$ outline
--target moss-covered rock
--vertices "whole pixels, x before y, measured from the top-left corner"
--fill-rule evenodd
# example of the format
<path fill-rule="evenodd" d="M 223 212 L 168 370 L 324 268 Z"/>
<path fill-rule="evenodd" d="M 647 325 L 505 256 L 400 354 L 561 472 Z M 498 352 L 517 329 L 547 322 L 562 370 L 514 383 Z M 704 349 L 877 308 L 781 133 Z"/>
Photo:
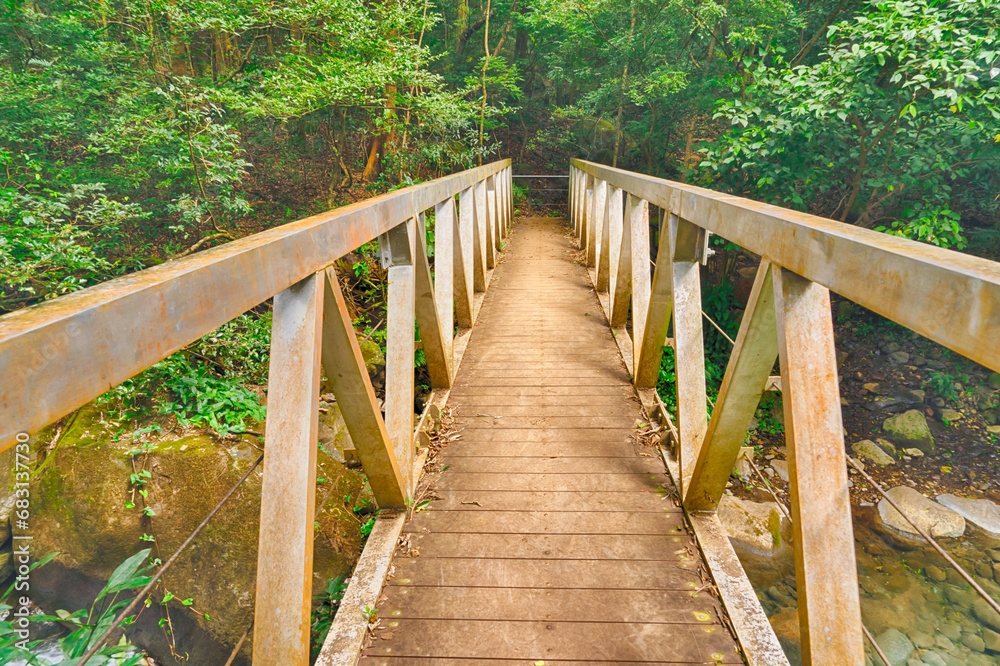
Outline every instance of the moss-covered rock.
<path fill-rule="evenodd" d="M 360 347 L 365 364 L 370 374 L 377 373 L 378 366 L 385 365 L 385 357 L 379 344 L 372 340 L 367 340 Z"/>
<path fill-rule="evenodd" d="M 887 439 L 900 448 L 916 448 L 926 453 L 932 452 L 935 448 L 935 442 L 924 415 L 921 411 L 914 409 L 897 415 L 890 417 L 883 422 L 883 429 Z"/>
<path fill-rule="evenodd" d="M 142 540 L 144 534 L 156 535 L 154 554 L 164 559 L 172 554 L 261 454 L 250 435 L 226 442 L 209 435 L 195 434 L 152 442 L 141 455 L 130 456 L 134 441 L 114 441 L 112 425 L 103 422 L 99 411 L 92 405 L 85 407 L 46 458 L 33 485 L 32 524 L 33 552 L 39 555 L 56 550 L 61 552 L 49 576 L 41 569 L 33 579 L 33 589 L 39 584 L 38 602 L 52 610 L 63 608 L 71 611 L 90 603 L 80 598 L 78 588 L 93 587 L 72 580 L 103 582 L 125 558 L 152 544 Z M 194 598 L 193 607 L 212 618 L 208 620 L 176 602 L 170 602 L 170 613 L 175 625 L 196 624 L 188 633 L 178 630 L 177 652 L 190 652 L 193 663 L 223 663 L 253 617 L 262 470 L 258 467 L 166 574 L 166 587 L 178 600 Z M 360 523 L 343 499 L 370 496 L 364 478 L 321 450 L 318 454 L 314 562 L 314 591 L 318 594 L 329 578 L 349 573 L 361 550 Z M 145 631 L 138 627 L 129 637 L 164 663 L 170 656 L 162 631 Z M 153 516 L 143 516 L 141 497 L 130 488 L 129 475 L 143 468 L 152 474 L 144 487 Z M 155 605 L 144 612 L 158 620 L 160 609 Z M 180 635 L 186 635 L 200 645 L 185 645 Z M 203 643 L 216 643 L 215 652 L 207 651 Z M 326 419 L 339 419 L 339 411 Z M 249 643 L 241 656 L 249 656 Z M 130 500 L 136 508 L 125 508 Z"/>

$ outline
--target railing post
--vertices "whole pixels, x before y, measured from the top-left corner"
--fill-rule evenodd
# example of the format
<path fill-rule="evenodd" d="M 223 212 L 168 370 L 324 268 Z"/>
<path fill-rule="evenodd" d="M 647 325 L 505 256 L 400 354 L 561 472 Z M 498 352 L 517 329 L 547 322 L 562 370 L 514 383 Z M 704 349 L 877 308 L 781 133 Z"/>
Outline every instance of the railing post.
<path fill-rule="evenodd" d="M 323 299 L 323 271 L 311 275 L 275 295 L 268 382 L 268 413 L 265 428 L 265 440 L 267 444 L 262 485 L 253 651 L 253 663 L 305 666 L 309 663 L 309 649 L 311 613 L 318 407 Z"/>
<path fill-rule="evenodd" d="M 632 227 L 631 223 L 632 207 L 635 202 L 631 194 L 618 192 L 625 195 L 617 203 L 615 209 L 617 215 L 612 223 L 612 227 L 617 230 L 617 249 L 612 256 L 611 281 L 611 293 L 609 301 L 611 308 L 611 319 L 610 323 L 612 328 L 624 327 L 627 323 L 630 300 L 632 292 L 632 252 L 631 245 Z"/>
<path fill-rule="evenodd" d="M 473 187 L 460 192 L 458 216 L 454 218 L 453 228 L 454 248 L 455 313 L 458 326 L 462 328 L 471 328 L 473 324 L 474 294 L 473 266 L 474 238 L 474 200 Z M 449 205 L 454 216 L 455 201 L 451 199 Z"/>
<path fill-rule="evenodd" d="M 834 342 L 828 289 L 775 265 L 772 270 L 789 471 L 799 616 L 803 664 L 863 664 L 865 660 L 861 624 L 859 595 Z"/>
<path fill-rule="evenodd" d="M 485 224 L 486 232 L 485 237 L 486 248 L 485 246 L 486 264 L 487 268 L 494 268 L 496 259 L 496 250 L 498 246 L 497 230 L 496 197 L 494 180 L 493 176 L 489 176 L 484 180 L 485 204 Z"/>
<path fill-rule="evenodd" d="M 603 232 L 606 214 L 607 182 L 595 178 L 594 191 L 588 218 L 587 267 L 596 268 L 600 249 L 599 245 Z"/>
<path fill-rule="evenodd" d="M 705 230 L 675 215 L 671 214 L 667 220 L 672 252 L 668 259 L 672 282 L 673 304 L 673 324 L 678 412 L 678 428 L 680 437 L 679 458 L 683 495 L 687 490 L 708 424 L 700 275 L 700 263 L 704 249 Z"/>
<path fill-rule="evenodd" d="M 388 231 L 387 238 L 391 254 L 391 264 L 388 269 L 387 323 L 385 386 L 385 424 L 400 468 L 407 482 L 412 484 L 414 453 L 413 439 L 414 391 L 414 373 L 415 271 L 413 266 L 415 231 L 415 222 L 412 218 Z"/>
<path fill-rule="evenodd" d="M 689 510 L 715 510 L 722 496 L 778 353 L 774 299 L 770 263 L 762 259 L 748 302 L 705 437 L 691 480 L 690 486 L 684 497 L 685 505 Z"/>
<path fill-rule="evenodd" d="M 589 239 L 589 228 L 591 224 L 594 195 L 594 184 L 593 177 L 589 174 L 585 174 L 584 178 L 585 182 L 585 186 L 583 198 L 581 202 L 581 223 L 578 232 L 579 245 L 586 255 Z"/>
<path fill-rule="evenodd" d="M 647 323 L 647 316 L 650 304 L 649 202 L 629 193 L 628 216 L 624 222 L 630 227 L 629 240 L 631 255 L 630 261 L 631 271 L 631 280 L 633 361 L 633 377 L 637 386 L 642 386 L 638 380 L 641 353 L 644 348 L 644 335 Z"/>
<path fill-rule="evenodd" d="M 635 300 L 640 306 L 640 320 L 645 310 L 644 324 L 638 343 L 633 346 L 638 349 L 637 359 L 634 366 L 635 384 L 637 388 L 654 388 L 657 382 L 673 306 L 672 282 L 670 265 L 670 235 L 664 227 L 663 218 L 659 219 L 659 241 L 657 247 L 657 258 L 647 300 L 639 300 L 642 283 L 638 280 L 634 286 Z M 647 243 L 645 253 L 645 258 L 648 264 L 650 260 Z M 637 248 L 639 254 L 643 253 L 642 248 Z"/>
<path fill-rule="evenodd" d="M 609 185 L 602 225 L 602 237 L 597 275 L 597 291 L 610 292 L 613 278 L 611 274 L 617 272 L 618 257 L 621 241 L 622 190 Z"/>
<path fill-rule="evenodd" d="M 488 240 L 487 223 L 486 184 L 483 180 L 474 185 L 473 209 L 474 213 L 473 222 L 474 276 L 474 288 L 477 293 L 486 291 L 487 257 Z"/>
<path fill-rule="evenodd" d="M 415 314 L 432 388 L 450 388 L 452 379 L 452 365 L 451 346 L 452 338 L 451 315 L 452 308 L 451 269 L 450 263 L 453 258 L 451 246 L 451 220 L 437 227 L 438 231 L 436 238 L 438 263 L 436 274 L 438 286 L 446 293 L 447 301 L 436 302 L 435 285 L 432 280 L 427 254 L 424 216 L 421 212 L 417 219 L 414 266 L 415 276 Z M 448 306 L 448 324 L 447 329 L 440 315 L 440 306 L 446 302 Z M 445 210 L 442 205 L 435 210 Z"/>

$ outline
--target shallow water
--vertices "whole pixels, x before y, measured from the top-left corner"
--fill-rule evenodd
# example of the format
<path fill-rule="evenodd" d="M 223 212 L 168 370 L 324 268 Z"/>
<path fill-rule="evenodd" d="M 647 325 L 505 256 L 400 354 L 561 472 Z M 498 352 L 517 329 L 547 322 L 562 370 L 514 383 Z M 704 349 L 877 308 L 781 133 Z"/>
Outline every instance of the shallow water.
<path fill-rule="evenodd" d="M 874 507 L 855 508 L 855 539 L 863 622 L 874 635 L 885 639 L 879 643 L 884 651 L 893 648 L 892 665 L 1000 666 L 1000 651 L 991 651 L 985 644 L 1000 648 L 987 632 L 991 631 L 973 610 L 980 597 L 928 546 L 890 533 L 879 521 Z M 769 618 L 793 666 L 801 663 L 796 612 L 794 566 L 791 550 L 787 548 L 776 557 L 768 558 L 738 551 L 740 558 Z M 1000 577 L 1000 563 L 995 570 L 988 550 L 1000 547 L 1000 541 L 969 524 L 964 536 L 957 539 L 942 539 L 938 542 L 995 598 L 1000 598 L 1000 588 L 993 575 Z M 895 630 L 906 636 L 914 649 L 906 660 L 907 643 L 889 630 Z M 882 660 L 867 646 L 871 664 L 880 665 Z M 994 630 L 1000 632 L 1000 618 L 994 618 Z"/>

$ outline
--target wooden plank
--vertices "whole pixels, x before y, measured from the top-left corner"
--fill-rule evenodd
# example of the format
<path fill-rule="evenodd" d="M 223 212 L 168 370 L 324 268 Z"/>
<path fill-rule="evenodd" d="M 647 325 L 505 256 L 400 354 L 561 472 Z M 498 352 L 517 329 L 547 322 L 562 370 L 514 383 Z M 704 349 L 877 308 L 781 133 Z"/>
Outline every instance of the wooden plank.
<path fill-rule="evenodd" d="M 459 194 L 459 213 L 454 234 L 455 242 L 454 246 L 455 256 L 454 270 L 455 274 L 455 298 L 456 318 L 459 328 L 469 328 L 473 327 L 474 269 L 474 249 L 475 245 L 474 232 L 474 189 L 470 187 Z"/>
<path fill-rule="evenodd" d="M 705 437 L 704 444 L 699 454 L 684 501 L 689 510 L 715 510 L 722 496 L 756 410 L 763 390 L 778 354 L 776 324 L 770 264 L 766 260 L 761 262 L 748 302 Z"/>
<path fill-rule="evenodd" d="M 560 404 L 545 406 L 533 401 L 522 405 L 495 405 L 486 413 L 476 404 L 465 403 L 454 410 L 454 415 L 468 418 L 525 417 L 566 417 L 625 416 L 633 419 L 641 416 L 639 401 L 624 402 L 620 400 L 603 404 L 598 401 L 590 403 L 577 406 L 569 406 L 564 399 Z M 505 427 L 511 427 L 508 423 Z"/>
<path fill-rule="evenodd" d="M 253 651 L 255 663 L 308 665 L 311 610 L 317 436 L 324 281 L 323 272 L 318 272 L 275 295 L 268 379 L 268 417 L 264 428 L 269 453 L 265 457 L 261 496 L 261 510 L 256 588 L 255 625 Z"/>
<path fill-rule="evenodd" d="M 706 623 L 687 625 L 568 622 L 552 622 L 482 621 L 452 622 L 445 620 L 400 619 L 392 628 L 396 638 L 389 647 L 377 640 L 365 654 L 401 657 L 462 657 L 476 659 L 496 658 L 530 660 L 573 660 L 664 661 L 670 663 L 742 663 L 742 659 L 727 642 L 732 642 L 723 628 Z M 428 641 L 424 638 L 431 635 L 441 637 L 436 641 Z M 719 659 L 712 658 L 718 652 Z"/>
<path fill-rule="evenodd" d="M 322 346 L 322 364 L 330 387 L 336 398 L 358 456 L 370 484 L 378 506 L 382 508 L 402 508 L 408 495 L 408 488 L 396 459 L 356 337 L 335 270 L 331 267 L 326 270 Z"/>
<path fill-rule="evenodd" d="M 804 664 L 861 663 L 865 660 L 854 542 L 829 295 L 828 289 L 774 265 L 772 269 L 774 287 L 788 457 L 800 628 Z"/>
<path fill-rule="evenodd" d="M 488 386 L 472 387 L 455 386 L 452 390 L 451 396 L 458 398 L 464 398 L 468 396 L 558 396 L 613 396 L 620 395 L 629 396 L 634 395 L 631 387 L 619 384 L 593 386 L 581 385 L 506 387 L 492 387 Z"/>
<path fill-rule="evenodd" d="M 589 445 L 595 442 L 611 442 L 616 440 L 624 445 L 630 435 L 634 433 L 634 427 L 614 429 L 609 428 L 599 429 L 574 428 L 554 429 L 514 428 L 495 427 L 486 429 L 478 429 L 461 432 L 462 440 L 467 442 L 510 441 L 543 442 L 577 442 L 583 445 Z"/>
<path fill-rule="evenodd" d="M 438 480 L 437 488 L 441 490 L 534 491 L 589 491 L 614 492 L 633 492 L 645 490 L 654 492 L 665 484 L 666 480 L 663 474 L 644 473 L 640 474 L 620 473 L 573 475 L 534 473 L 516 474 L 462 473 L 450 472 L 442 475 Z"/>
<path fill-rule="evenodd" d="M 427 585 L 518 588 L 525 587 L 560 588 L 586 588 L 598 585 L 604 589 L 695 590 L 703 584 L 699 573 L 695 569 L 653 565 L 641 561 L 615 560 L 579 560 L 468 558 L 401 558 L 396 561 L 396 574 L 389 585 Z"/>
<path fill-rule="evenodd" d="M 623 559 L 680 563 L 685 562 L 695 563 L 691 554 L 694 543 L 690 538 L 682 536 L 634 535 L 624 540 L 619 535 L 533 534 L 445 534 L 411 533 L 411 544 L 419 549 L 420 557 L 480 557 L 544 559 Z"/>
<path fill-rule="evenodd" d="M 512 441 L 480 440 L 471 439 L 463 434 L 460 440 L 447 447 L 447 460 L 454 463 L 461 457 L 493 456 L 500 457 L 525 457 L 529 456 L 569 458 L 590 457 L 623 457 L 636 454 L 635 449 L 646 448 L 652 452 L 652 447 L 643 447 L 624 441 L 612 441 L 600 440 L 581 442 L 577 439 L 566 441 L 534 441 L 516 440 Z"/>
<path fill-rule="evenodd" d="M 385 423 L 401 471 L 404 479 L 411 479 L 415 453 L 413 444 L 414 390 L 413 386 L 415 299 L 415 272 L 412 263 L 414 239 L 414 223 L 412 218 L 396 237 L 390 236 L 390 242 L 405 258 L 404 250 L 409 250 L 410 263 L 399 263 L 388 267 L 387 322 L 386 326 Z"/>
<path fill-rule="evenodd" d="M 475 511 L 509 511 L 522 510 L 527 507 L 537 511 L 599 512 L 604 511 L 646 511 L 661 512 L 674 504 L 656 492 L 624 492 L 612 493 L 589 491 L 468 491 L 447 490 L 440 493 L 441 498 L 431 503 L 431 510 Z"/>
<path fill-rule="evenodd" d="M 589 474 L 614 473 L 662 473 L 663 465 L 653 457 L 627 456 L 615 456 L 561 457 L 553 455 L 541 456 L 503 456 L 455 457 L 448 455 L 450 451 L 446 449 L 442 460 L 448 464 L 447 471 L 454 472 L 503 473 Z"/>
<path fill-rule="evenodd" d="M 455 387 L 508 387 L 512 388 L 523 387 L 537 387 L 541 388 L 548 387 L 573 386 L 578 388 L 586 386 L 621 386 L 620 378 L 611 376 L 601 377 L 527 377 L 493 378 L 486 376 L 478 378 L 469 378 L 465 380 L 456 380 Z"/>
<path fill-rule="evenodd" d="M 572 534 L 661 535 L 683 531 L 684 519 L 680 509 L 657 512 L 569 512 L 517 511 L 484 511 L 480 512 L 432 510 L 422 512 L 406 525 L 406 532 L 522 534 Z"/>
<path fill-rule="evenodd" d="M 641 420 L 637 415 L 622 417 L 609 416 L 591 417 L 523 417 L 513 416 L 509 417 L 495 416 L 480 417 L 476 416 L 463 416 L 456 418 L 456 426 L 466 429 L 472 437 L 474 430 L 493 430 L 497 428 L 530 430 L 605 429 L 624 429 L 634 426 L 637 420 Z"/>
<path fill-rule="evenodd" d="M 564 589 L 540 589 L 516 588 L 507 590 L 485 587 L 421 587 L 410 585 L 387 587 L 385 601 L 379 604 L 379 616 L 394 619 L 424 619 L 583 622 L 603 622 L 614 616 L 617 622 L 644 624 L 695 624 L 697 617 L 707 615 L 713 619 L 715 604 L 709 594 L 696 595 L 689 591 L 674 592 L 665 597 L 664 590 Z"/>

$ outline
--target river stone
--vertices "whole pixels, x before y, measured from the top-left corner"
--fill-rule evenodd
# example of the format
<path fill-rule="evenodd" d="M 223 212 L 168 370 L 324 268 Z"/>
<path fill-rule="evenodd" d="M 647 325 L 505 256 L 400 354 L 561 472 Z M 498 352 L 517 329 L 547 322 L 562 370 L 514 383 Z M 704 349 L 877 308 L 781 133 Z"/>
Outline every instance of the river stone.
<path fill-rule="evenodd" d="M 1000 633 L 987 628 L 982 628 L 982 635 L 984 643 L 986 649 L 992 652 L 1000 652 Z"/>
<path fill-rule="evenodd" d="M 926 649 L 930 648 L 934 645 L 934 641 L 933 637 L 926 633 L 915 630 L 909 634 L 909 638 L 917 648 Z"/>
<path fill-rule="evenodd" d="M 924 396 L 920 395 L 913 391 L 905 390 L 893 392 L 885 395 L 878 395 L 865 405 L 871 411 L 883 411 L 893 413 L 903 412 L 908 409 L 918 408 L 922 406 L 924 401 Z"/>
<path fill-rule="evenodd" d="M 891 465 L 895 463 L 894 459 L 873 441 L 869 440 L 863 440 L 852 445 L 852 451 L 860 457 L 881 466 Z"/>
<path fill-rule="evenodd" d="M 4 516 L 0 521 L 0 545 L 5 544 L 11 537 L 11 530 L 9 516 Z M 1 576 L 0 580 L 4 580 Z"/>
<path fill-rule="evenodd" d="M 800 627 L 797 609 L 793 608 L 787 608 L 768 619 L 790 663 L 801 663 Z"/>
<path fill-rule="evenodd" d="M 963 415 L 959 412 L 953 409 L 945 408 L 940 411 L 940 418 L 942 422 L 949 423 L 953 423 L 958 421 L 962 419 Z"/>
<path fill-rule="evenodd" d="M 922 663 L 931 666 L 949 666 L 942 656 L 936 652 L 932 651 L 927 651 L 922 656 Z"/>
<path fill-rule="evenodd" d="M 954 622 L 946 622 L 938 628 L 939 633 L 952 640 L 958 640 L 960 636 L 960 627 Z"/>
<path fill-rule="evenodd" d="M 961 515 L 967 520 L 994 536 L 1000 536 L 1000 506 L 988 499 L 975 499 L 958 497 L 952 494 L 941 494 L 936 498 L 939 503 Z"/>
<path fill-rule="evenodd" d="M 926 567 L 925 571 L 929 579 L 935 582 L 944 582 L 946 579 L 946 574 L 938 566 L 930 565 Z"/>
<path fill-rule="evenodd" d="M 927 453 L 935 450 L 935 444 L 924 415 L 921 411 L 914 409 L 888 418 L 883 423 L 883 430 L 890 441 L 901 448 L 917 448 Z"/>
<path fill-rule="evenodd" d="M 773 502 L 758 503 L 729 496 L 723 496 L 718 508 L 717 514 L 733 545 L 759 555 L 772 556 L 779 550 L 785 537 L 790 534 L 790 524 L 783 517 L 777 504 Z"/>
<path fill-rule="evenodd" d="M 988 378 L 987 382 L 990 387 L 994 389 L 1000 389 L 1000 373 L 993 372 Z"/>
<path fill-rule="evenodd" d="M 965 519 L 957 513 L 930 500 L 914 489 L 907 486 L 898 486 L 888 490 L 887 495 L 923 529 L 933 537 L 957 537 L 963 535 L 965 528 Z M 907 536 L 921 538 L 919 534 L 907 520 L 883 498 L 878 505 L 879 515 L 883 523 L 894 530 Z"/>
<path fill-rule="evenodd" d="M 788 464 L 786 460 L 773 460 L 770 465 L 775 471 L 780 479 L 787 483 L 789 482 Z"/>
<path fill-rule="evenodd" d="M 1000 616 L 984 599 L 980 598 L 975 601 L 972 608 L 974 616 L 978 619 L 992 630 L 1000 632 Z"/>
<path fill-rule="evenodd" d="M 972 651 L 981 653 L 985 651 L 985 644 L 983 638 L 975 634 L 967 633 L 962 634 L 962 643 Z"/>
<path fill-rule="evenodd" d="M 889 660 L 892 666 L 903 666 L 915 649 L 913 643 L 902 633 L 895 629 L 888 629 L 876 637 L 876 642 L 880 648 Z"/>
<path fill-rule="evenodd" d="M 896 351 L 888 355 L 889 361 L 895 365 L 899 365 L 904 364 L 908 362 L 910 357 L 908 353 L 903 351 Z"/>

